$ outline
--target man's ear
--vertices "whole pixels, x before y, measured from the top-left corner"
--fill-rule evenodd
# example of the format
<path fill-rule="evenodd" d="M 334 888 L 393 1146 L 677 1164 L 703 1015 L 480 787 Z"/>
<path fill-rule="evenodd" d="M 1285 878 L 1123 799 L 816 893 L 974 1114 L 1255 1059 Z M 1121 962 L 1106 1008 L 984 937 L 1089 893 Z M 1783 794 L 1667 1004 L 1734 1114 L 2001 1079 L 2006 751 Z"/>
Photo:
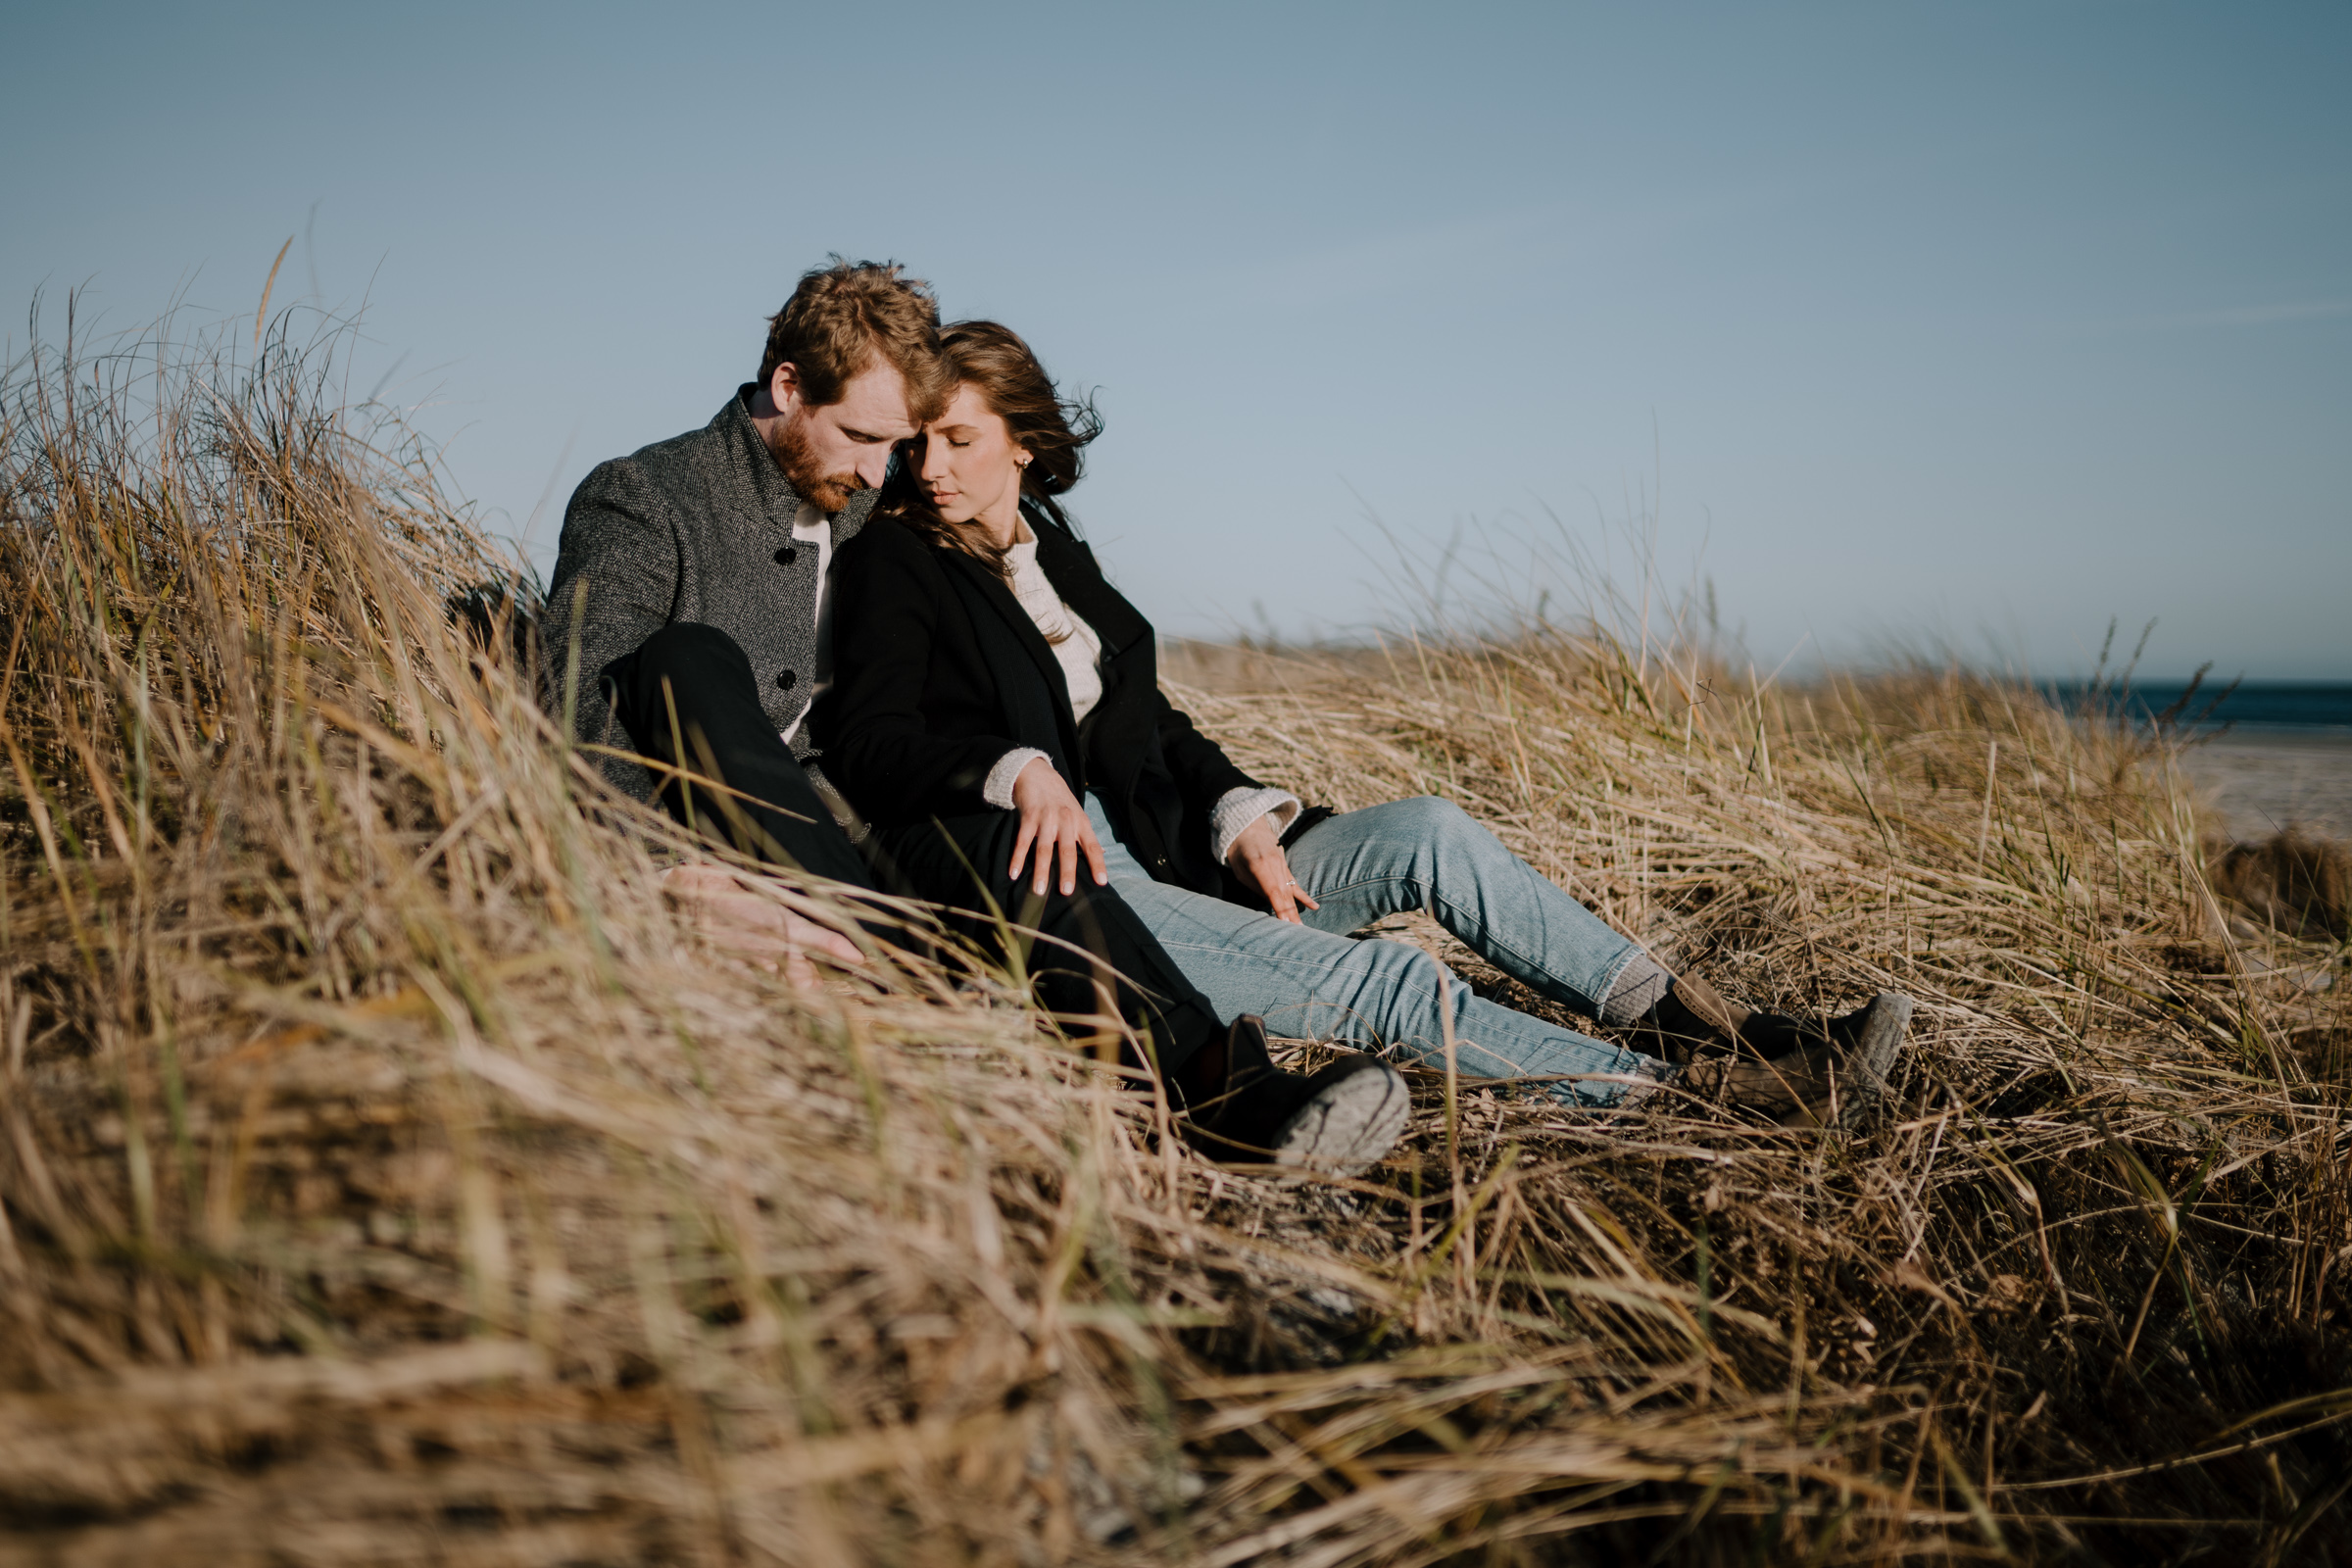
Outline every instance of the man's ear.
<path fill-rule="evenodd" d="M 781 362 L 774 369 L 767 389 L 771 401 L 779 413 L 789 413 L 796 407 L 800 396 L 800 385 L 797 368 L 789 362 Z"/>

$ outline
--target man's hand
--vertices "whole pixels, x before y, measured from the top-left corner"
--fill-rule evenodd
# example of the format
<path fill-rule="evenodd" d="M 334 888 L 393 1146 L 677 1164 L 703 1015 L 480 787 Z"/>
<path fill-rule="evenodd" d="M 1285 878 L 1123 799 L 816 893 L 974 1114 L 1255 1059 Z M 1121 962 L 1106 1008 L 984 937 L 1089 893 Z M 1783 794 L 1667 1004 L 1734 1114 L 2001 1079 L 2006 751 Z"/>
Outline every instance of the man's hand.
<path fill-rule="evenodd" d="M 864 961 L 857 947 L 840 932 L 803 917 L 772 897 L 754 891 L 764 880 L 716 863 L 699 862 L 672 867 L 662 876 L 662 890 L 717 947 L 757 958 L 781 959 L 788 978 L 796 985 L 813 985 L 818 977 L 811 956 L 854 967 Z"/>
<path fill-rule="evenodd" d="M 1267 899 L 1272 914 L 1291 923 L 1301 923 L 1298 908 L 1319 909 L 1319 904 L 1295 880 L 1273 827 L 1271 812 L 1259 816 L 1236 838 L 1228 855 L 1228 866 L 1245 885 L 1254 886 Z"/>
<path fill-rule="evenodd" d="M 1097 886 L 1107 885 L 1106 866 L 1102 849 L 1083 806 L 1052 764 L 1041 756 L 1025 765 L 1015 779 L 1011 794 L 1020 821 L 1008 874 L 1017 881 L 1033 845 L 1037 851 L 1031 891 L 1044 895 L 1057 854 L 1060 861 L 1059 891 L 1066 896 L 1074 891 L 1082 855 Z"/>

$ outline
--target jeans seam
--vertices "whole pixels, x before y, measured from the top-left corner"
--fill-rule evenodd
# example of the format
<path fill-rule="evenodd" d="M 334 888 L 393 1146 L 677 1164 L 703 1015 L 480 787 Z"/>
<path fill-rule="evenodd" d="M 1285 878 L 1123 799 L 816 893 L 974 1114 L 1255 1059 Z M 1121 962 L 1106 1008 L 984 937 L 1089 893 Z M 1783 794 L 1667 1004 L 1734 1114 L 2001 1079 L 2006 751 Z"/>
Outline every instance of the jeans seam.
<path fill-rule="evenodd" d="M 1634 1071 L 1647 1058 L 1623 1047 L 1551 1024 L 1531 1014 L 1516 1014 L 1539 1026 L 1574 1040 L 1585 1041 L 1613 1053 L 1611 1063 L 1603 1072 Z M 1321 962 L 1252 953 L 1250 960 L 1291 972 L 1331 973 L 1340 968 L 1340 962 Z M 1441 1013 L 1447 992 L 1408 980 L 1396 983 L 1399 999 L 1422 999 Z M 1161 941 L 1163 950 L 1224 955 L 1232 952 L 1231 948 L 1195 943 Z M 1317 1003 L 1310 993 L 1299 1004 L 1303 1006 L 1324 1005 L 1361 1014 L 1353 1004 L 1335 1002 Z M 1458 1028 L 1460 1007 L 1477 996 L 1465 982 L 1457 986 L 1464 1000 L 1455 1005 L 1455 1023 Z M 1513 1059 L 1494 1048 L 1470 1041 L 1473 1048 L 1508 1061 Z"/>
<path fill-rule="evenodd" d="M 1337 972 L 1346 960 L 1321 961 L 1278 956 L 1253 953 L 1249 956 L 1250 961 L 1280 968 L 1286 971 L 1327 975 Z M 1408 980 L 1396 982 L 1399 996 L 1426 998 L 1434 1008 L 1441 1004 L 1444 996 L 1439 989 Z M 1230 947 L 1197 943 L 1171 942 L 1161 938 L 1162 949 L 1171 953 L 1181 950 L 1205 954 L 1230 955 L 1235 951 Z M 1467 985 L 1460 988 L 1468 995 Z M 1325 1004 L 1336 1006 L 1341 1004 Z"/>
<path fill-rule="evenodd" d="M 1370 890 L 1407 886 L 1416 894 L 1412 906 L 1435 916 L 1442 907 L 1454 923 L 1479 933 L 1481 953 L 1505 955 L 1525 971 L 1543 976 L 1560 992 L 1585 1004 L 1595 1017 L 1627 969 L 1645 954 L 1642 944 L 1611 930 L 1626 946 L 1604 968 L 1595 996 L 1590 997 L 1552 968 L 1497 935 L 1492 923 L 1457 902 L 1438 895 L 1436 873 L 1390 872 L 1356 877 L 1307 890 L 1318 899 L 1337 900 Z M 1457 980 L 1463 995 L 1457 1002 L 1444 989 L 1403 977 L 1390 987 L 1389 1004 L 1397 1012 L 1424 1008 L 1458 1026 L 1464 1009 L 1477 994 Z M 1314 1002 L 1312 981 L 1341 974 L 1348 958 L 1306 959 L 1250 952 L 1247 959 L 1284 975 L 1306 977 L 1310 982 L 1302 1008 L 1326 1005 L 1362 1019 L 1363 1009 L 1350 1004 Z M 1530 1025 L 1609 1053 L 1609 1064 L 1592 1078 L 1630 1077 L 1643 1073 L 1651 1059 L 1623 1046 L 1564 1028 L 1530 1014 L 1519 1013 Z M 1555 1101 L 1565 1088 L 1580 1108 L 1606 1109 L 1620 1102 L 1633 1086 L 1623 1081 L 1604 1085 L 1614 1093 L 1589 1096 L 1581 1086 L 1566 1077 L 1542 1087 Z M 1164 950 L 1229 957 L 1237 953 L 1234 944 L 1172 942 L 1155 931 Z M 1471 1042 L 1474 1049 L 1517 1069 L 1521 1064 L 1498 1050 Z"/>
<path fill-rule="evenodd" d="M 1595 1018 L 1616 976 L 1639 951 L 1639 944 L 1630 945 L 1628 953 L 1620 956 L 1602 984 L 1600 997 L 1589 997 L 1551 968 L 1495 934 L 1492 923 L 1482 918 L 1467 918 L 1463 906 L 1452 900 L 1433 896 L 1429 902 L 1433 905 L 1443 905 L 1466 924 L 1476 925 L 1486 945 L 1507 954 L 1528 969 L 1544 974 L 1562 990 L 1592 1004 L 1592 1009 Z"/>
<path fill-rule="evenodd" d="M 1418 906 L 1427 912 L 1443 905 L 1463 924 L 1475 927 L 1486 945 L 1508 955 L 1527 969 L 1544 975 L 1559 988 L 1591 1003 L 1595 1016 L 1626 968 L 1645 952 L 1641 944 L 1617 933 L 1627 946 L 1603 973 L 1598 996 L 1589 997 L 1555 970 L 1497 935 L 1492 922 L 1476 915 L 1458 901 L 1437 894 L 1433 878 L 1407 873 L 1359 877 L 1327 890 L 1309 889 L 1318 898 L 1338 899 L 1362 889 L 1402 884 L 1412 885 L 1419 895 Z"/>

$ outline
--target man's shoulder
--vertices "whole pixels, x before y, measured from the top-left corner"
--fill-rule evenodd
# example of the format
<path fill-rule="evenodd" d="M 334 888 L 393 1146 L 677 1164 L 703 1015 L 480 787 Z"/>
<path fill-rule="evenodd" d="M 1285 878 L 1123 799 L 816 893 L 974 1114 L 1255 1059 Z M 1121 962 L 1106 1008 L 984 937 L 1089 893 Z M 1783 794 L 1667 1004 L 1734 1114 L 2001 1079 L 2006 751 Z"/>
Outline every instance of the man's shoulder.
<path fill-rule="evenodd" d="M 690 514 L 710 511 L 721 490 L 746 482 L 737 441 L 723 426 L 726 415 L 723 409 L 720 416 L 702 427 L 647 445 L 624 457 L 607 460 L 593 467 L 574 493 L 573 506 L 589 501 L 629 498 L 641 501 L 656 498 Z"/>
<path fill-rule="evenodd" d="M 723 427 L 725 416 L 723 410 L 721 415 L 704 425 L 647 445 L 623 458 L 612 461 L 655 472 L 686 470 L 707 466 L 731 453 L 730 433 Z"/>

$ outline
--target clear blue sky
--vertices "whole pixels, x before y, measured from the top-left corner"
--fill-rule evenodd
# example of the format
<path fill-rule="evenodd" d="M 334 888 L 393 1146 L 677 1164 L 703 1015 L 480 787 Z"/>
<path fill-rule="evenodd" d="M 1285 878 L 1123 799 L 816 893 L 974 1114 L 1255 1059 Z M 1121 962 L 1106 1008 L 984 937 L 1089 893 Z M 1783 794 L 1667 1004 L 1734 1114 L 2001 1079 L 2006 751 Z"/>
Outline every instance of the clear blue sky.
<path fill-rule="evenodd" d="M 1515 535 L 1560 522 L 1588 548 L 1657 494 L 1663 563 L 1683 575 L 1696 551 L 1759 662 L 1854 654 L 1886 637 L 2023 651 L 2044 674 L 2079 669 L 2110 618 L 2160 618 L 2147 672 L 2352 677 L 2352 7 L 2108 4 L 1038 6 L 29 5 L 10 12 L 0 120 L 0 295 L 16 349 L 35 288 L 135 328 L 183 289 L 191 315 L 252 313 L 278 244 L 296 235 L 275 299 L 367 313 L 358 390 L 387 372 L 498 530 L 518 534 L 553 484 L 529 547 L 550 561 L 564 495 L 593 462 L 702 423 L 755 368 L 763 318 L 825 252 L 902 259 L 935 281 L 950 316 L 995 315 L 1027 334 L 1058 376 L 1099 387 L 1109 429 L 1073 503 L 1120 581 L 1164 629 L 1344 629 L 1395 610 L 1376 528 L 1432 541 L 1470 521 Z"/>

